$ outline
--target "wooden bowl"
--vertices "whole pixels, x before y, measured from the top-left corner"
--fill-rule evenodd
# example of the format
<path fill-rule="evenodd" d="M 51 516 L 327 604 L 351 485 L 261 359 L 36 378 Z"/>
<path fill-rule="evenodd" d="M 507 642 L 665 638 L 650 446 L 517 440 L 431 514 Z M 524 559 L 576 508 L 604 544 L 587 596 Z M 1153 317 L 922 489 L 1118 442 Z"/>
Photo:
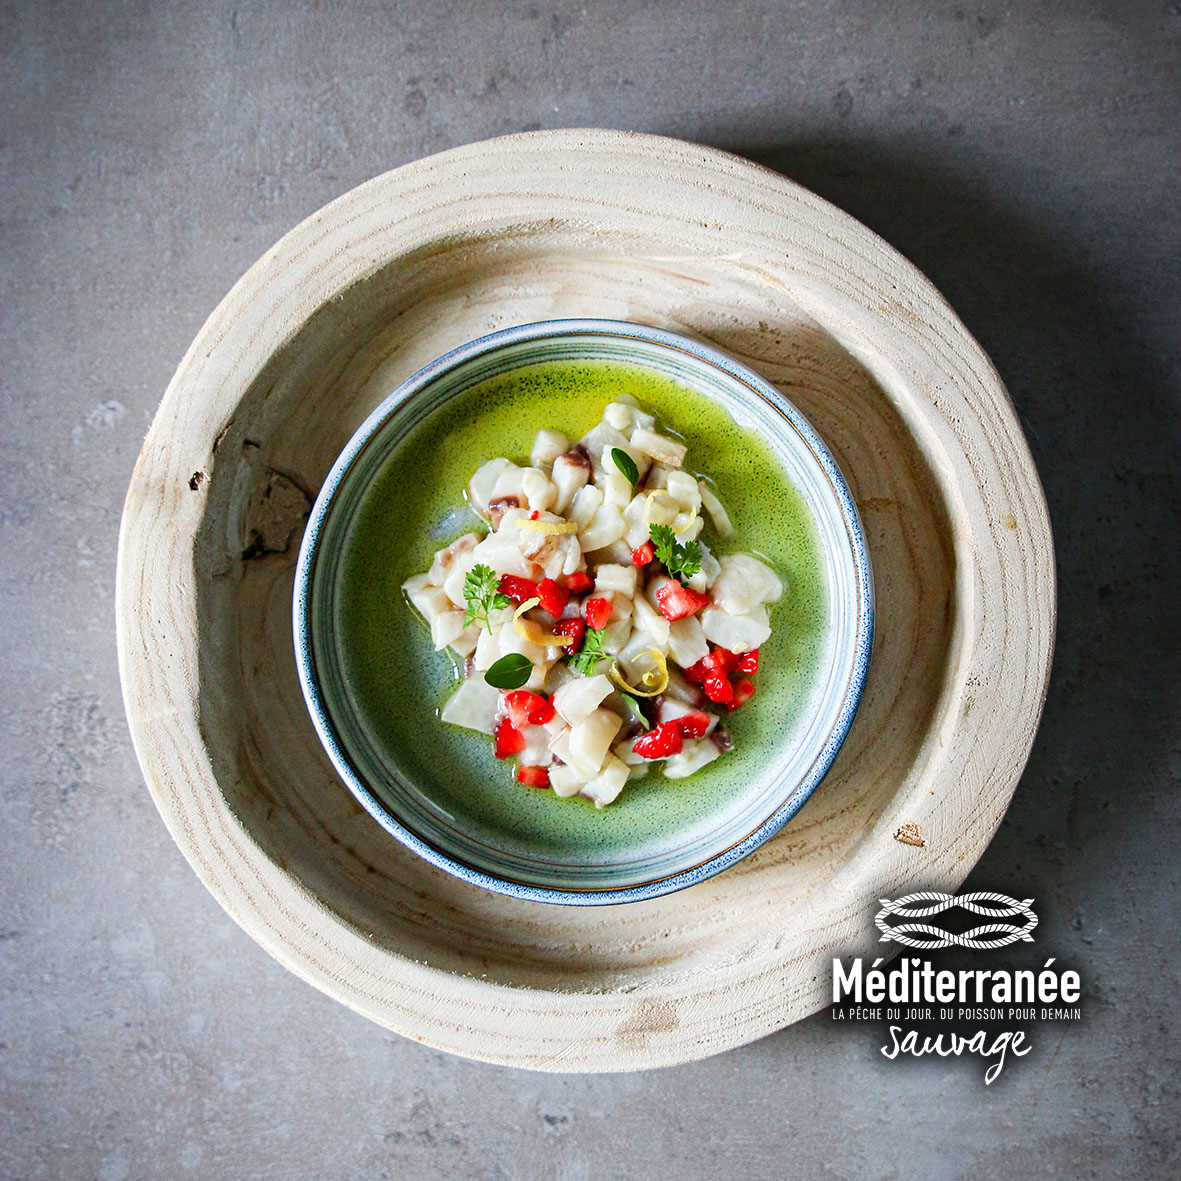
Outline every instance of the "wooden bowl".
<path fill-rule="evenodd" d="M 1045 696 L 1054 632 L 1054 566 L 1045 498 L 1008 397 L 990 362 L 936 291 L 912 266 L 857 222 L 780 176 L 726 154 L 673 140 L 602 131 L 558 131 L 507 137 L 427 158 L 356 188 L 294 229 L 238 282 L 198 335 L 169 386 L 131 480 L 120 537 L 117 607 L 120 665 L 131 728 L 144 775 L 175 840 L 223 907 L 263 946 L 300 976 L 384 1026 L 449 1051 L 500 1063 L 552 1070 L 618 1070 L 685 1062 L 749 1041 L 815 1011 L 828 1001 L 831 956 L 871 948 L 876 899 L 915 887 L 956 889 L 995 832 L 1028 756 Z M 511 899 L 462 882 L 421 860 L 380 829 L 335 776 L 303 706 L 293 655 L 290 602 L 299 534 L 316 491 L 345 442 L 384 395 L 431 358 L 495 328 L 570 315 L 632 320 L 692 335 L 736 356 L 779 387 L 814 423 L 849 477 L 867 533 L 875 575 L 878 632 L 862 707 L 833 769 L 789 827 L 735 868 L 680 893 L 619 907 L 567 908 Z"/>

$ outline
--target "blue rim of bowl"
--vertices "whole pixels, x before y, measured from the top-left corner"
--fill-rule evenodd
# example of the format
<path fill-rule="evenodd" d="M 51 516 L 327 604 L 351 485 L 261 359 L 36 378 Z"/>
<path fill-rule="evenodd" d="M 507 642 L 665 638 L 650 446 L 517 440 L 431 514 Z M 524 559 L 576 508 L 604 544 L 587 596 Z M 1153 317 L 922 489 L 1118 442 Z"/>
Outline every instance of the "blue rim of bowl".
<path fill-rule="evenodd" d="M 426 365 L 391 392 L 356 431 L 335 462 L 319 492 L 305 528 L 297 563 L 293 599 L 293 635 L 300 686 L 317 734 L 338 773 L 360 804 L 389 834 L 430 863 L 467 882 L 514 898 L 563 905 L 608 905 L 647 900 L 697 884 L 736 864 L 778 833 L 802 807 L 830 769 L 848 733 L 861 700 L 869 670 L 875 619 L 872 569 L 864 533 L 852 494 L 838 465 L 814 428 L 795 406 L 757 373 L 712 347 L 673 332 L 626 321 L 595 319 L 563 319 L 536 322 L 496 331 L 459 346 Z M 622 887 L 564 890 L 521 882 L 487 872 L 442 852 L 396 818 L 375 796 L 351 763 L 332 725 L 317 682 L 310 630 L 310 601 L 319 537 L 337 494 L 359 454 L 403 402 L 449 369 L 488 352 L 525 341 L 589 335 L 631 339 L 668 348 L 716 368 L 749 389 L 791 424 L 823 471 L 840 508 L 853 556 L 857 597 L 857 625 L 850 678 L 837 717 L 813 763 L 780 805 L 743 839 L 694 866 L 670 875 Z"/>

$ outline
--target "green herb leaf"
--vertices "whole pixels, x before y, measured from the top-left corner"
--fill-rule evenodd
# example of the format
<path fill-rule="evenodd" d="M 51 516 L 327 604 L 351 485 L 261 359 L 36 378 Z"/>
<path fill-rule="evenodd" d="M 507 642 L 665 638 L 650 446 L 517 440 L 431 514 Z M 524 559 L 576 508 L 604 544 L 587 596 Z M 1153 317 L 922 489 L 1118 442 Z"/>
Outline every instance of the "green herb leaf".
<path fill-rule="evenodd" d="M 650 532 L 658 560 L 666 566 L 671 576 L 685 582 L 699 571 L 701 558 L 700 545 L 695 541 L 684 544 L 677 541 L 673 529 L 666 525 L 652 525 Z"/>
<path fill-rule="evenodd" d="M 634 487 L 638 481 L 638 469 L 631 455 L 619 448 L 611 448 L 610 457 L 617 468 Z"/>
<path fill-rule="evenodd" d="M 484 674 L 486 682 L 496 688 L 504 690 L 518 689 L 528 681 L 534 666 L 527 656 L 519 653 L 510 653 L 497 660 Z"/>
<path fill-rule="evenodd" d="M 621 690 L 620 695 L 638 722 L 646 726 L 648 722 L 644 714 L 639 701 L 633 696 Z"/>
<path fill-rule="evenodd" d="M 586 677 L 595 675 L 599 662 L 607 656 L 603 649 L 603 640 L 605 633 L 605 629 L 588 629 L 581 650 L 569 660 L 569 666 L 575 671 Z"/>
<path fill-rule="evenodd" d="M 468 626 L 475 621 L 479 621 L 486 627 L 490 627 L 489 611 L 510 606 L 512 601 L 498 591 L 500 576 L 487 565 L 476 565 L 466 575 L 464 585 L 464 595 L 467 606 L 464 618 L 464 627 Z"/>

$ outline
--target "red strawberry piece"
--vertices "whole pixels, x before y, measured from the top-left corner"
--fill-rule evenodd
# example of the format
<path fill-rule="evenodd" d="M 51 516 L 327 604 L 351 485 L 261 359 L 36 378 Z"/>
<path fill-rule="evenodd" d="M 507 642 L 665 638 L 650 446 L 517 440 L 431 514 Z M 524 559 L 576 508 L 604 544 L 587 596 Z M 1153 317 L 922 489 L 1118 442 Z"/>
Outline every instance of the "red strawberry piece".
<path fill-rule="evenodd" d="M 555 708 L 550 700 L 543 696 L 524 689 L 510 692 L 505 697 L 505 706 L 513 726 L 519 730 L 528 725 L 543 725 L 555 717 Z"/>
<path fill-rule="evenodd" d="M 495 756 L 499 759 L 505 759 L 517 754 L 525 748 L 526 742 L 524 735 L 513 725 L 509 718 L 505 718 L 498 724 L 495 734 Z"/>
<path fill-rule="evenodd" d="M 675 722 L 667 722 L 660 725 L 653 730 L 637 738 L 633 743 L 632 751 L 644 758 L 650 760 L 666 758 L 679 752 L 683 746 L 682 733 Z"/>
<path fill-rule="evenodd" d="M 540 515 L 538 510 L 535 510 L 530 513 L 529 519 L 533 521 L 537 521 Z"/>
<path fill-rule="evenodd" d="M 736 667 L 740 659 L 739 655 L 720 647 L 714 647 L 710 654 L 702 660 L 709 675 L 728 676 Z"/>
<path fill-rule="evenodd" d="M 580 570 L 566 576 L 564 580 L 566 586 L 571 593 L 578 595 L 587 593 L 593 589 L 594 582 L 586 571 Z"/>
<path fill-rule="evenodd" d="M 753 674 L 758 672 L 759 664 L 759 651 L 757 648 L 742 655 L 739 659 L 736 666 L 737 671 L 744 674 Z"/>
<path fill-rule="evenodd" d="M 750 699 L 756 693 L 756 687 L 746 676 L 734 681 L 732 688 L 733 699 L 727 703 L 727 709 L 732 711 L 738 708 Z"/>
<path fill-rule="evenodd" d="M 694 739 L 704 736 L 710 721 L 709 715 L 702 711 L 693 711 L 673 719 L 673 723 L 683 738 Z"/>
<path fill-rule="evenodd" d="M 709 656 L 703 658 L 685 670 L 685 674 L 688 679 L 696 684 L 703 685 L 707 677 L 711 675 L 711 669 L 707 663 Z"/>
<path fill-rule="evenodd" d="M 519 766 L 516 777 L 518 782 L 527 786 L 538 788 L 548 788 L 550 784 L 548 771 L 545 767 L 531 766 Z"/>
<path fill-rule="evenodd" d="M 505 595 L 518 604 L 538 596 L 538 584 L 532 580 L 507 574 L 501 577 L 498 587 L 499 592 Z"/>
<path fill-rule="evenodd" d="M 709 597 L 684 586 L 676 580 L 671 580 L 657 591 L 656 596 L 662 614 L 671 622 L 693 614 L 710 603 Z"/>
<path fill-rule="evenodd" d="M 538 587 L 537 594 L 540 600 L 540 605 L 543 610 L 555 618 L 561 615 L 570 598 L 570 589 L 547 577 L 542 580 Z"/>
<path fill-rule="evenodd" d="M 723 675 L 713 673 L 704 681 L 703 688 L 706 695 L 711 701 L 720 704 L 727 704 L 734 699 L 734 689 L 729 680 Z"/>
<path fill-rule="evenodd" d="M 641 568 L 652 562 L 655 557 L 655 551 L 653 543 L 649 540 L 639 547 L 633 550 L 631 557 L 633 563 L 637 568 Z"/>
<path fill-rule="evenodd" d="M 611 600 L 600 597 L 595 597 L 587 600 L 584 606 L 584 611 L 587 622 L 590 627 L 597 630 L 604 628 L 610 620 L 613 609 Z"/>
<path fill-rule="evenodd" d="M 586 624 L 581 618 L 571 618 L 557 621 L 551 629 L 556 633 L 573 637 L 576 643 L 564 647 L 565 652 L 572 655 L 578 652 L 582 645 L 586 629 Z"/>

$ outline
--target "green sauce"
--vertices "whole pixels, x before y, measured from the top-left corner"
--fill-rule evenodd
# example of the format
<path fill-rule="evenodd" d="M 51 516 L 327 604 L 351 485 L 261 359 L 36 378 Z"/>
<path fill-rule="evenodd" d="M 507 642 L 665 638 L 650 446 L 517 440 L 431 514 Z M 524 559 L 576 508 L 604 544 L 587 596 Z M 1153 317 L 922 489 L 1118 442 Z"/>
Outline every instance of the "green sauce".
<path fill-rule="evenodd" d="M 805 503 L 764 443 L 703 395 L 651 369 L 608 361 L 553 361 L 527 366 L 482 383 L 451 400 L 419 425 L 389 458 L 361 502 L 344 544 L 335 628 L 351 702 L 380 759 L 458 824 L 509 850 L 539 858 L 592 863 L 624 843 L 638 855 L 707 832 L 719 805 L 740 794 L 773 750 L 799 725 L 830 648 L 828 595 L 817 531 Z M 462 492 L 479 463 L 499 455 L 527 464 L 534 433 L 545 426 L 577 439 L 600 420 L 605 404 L 626 391 L 658 419 L 658 428 L 679 435 L 687 445 L 686 469 L 710 477 L 735 526 L 734 536 L 723 542 L 708 523 L 702 537 L 714 553 L 756 552 L 786 581 L 787 595 L 769 608 L 773 635 L 762 647 L 756 697 L 739 711 L 722 716 L 736 748 L 686 780 L 668 781 L 657 771 L 627 785 L 617 801 L 602 811 L 578 797 L 566 799 L 515 783 L 512 763 L 495 760 L 490 737 L 442 723 L 436 715 L 455 684 L 456 664 L 447 652 L 433 652 L 427 628 L 401 595 L 403 580 L 427 569 L 436 550 L 463 532 L 485 529 L 463 504 Z"/>

